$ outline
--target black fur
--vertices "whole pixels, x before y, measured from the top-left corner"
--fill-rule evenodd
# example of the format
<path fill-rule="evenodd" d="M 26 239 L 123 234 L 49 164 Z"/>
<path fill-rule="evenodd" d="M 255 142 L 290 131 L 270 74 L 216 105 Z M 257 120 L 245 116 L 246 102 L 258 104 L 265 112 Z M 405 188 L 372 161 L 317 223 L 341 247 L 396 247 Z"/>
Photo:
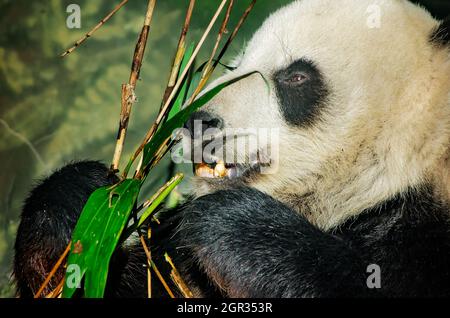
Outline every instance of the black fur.
<path fill-rule="evenodd" d="M 165 252 L 170 255 L 177 269 L 182 275 L 184 279 L 192 289 L 200 290 L 203 297 L 219 297 L 220 294 L 212 283 L 196 264 L 189 250 L 180 249 L 183 243 L 180 240 L 177 229 L 181 221 L 183 205 L 179 208 L 164 212 L 158 215 L 161 224 L 151 223 L 152 233 L 151 240 L 147 240 L 147 244 L 152 250 L 152 259 L 157 265 L 159 270 L 166 279 L 166 282 L 177 297 L 183 296 L 169 278 L 171 269 L 164 257 Z M 125 248 L 119 249 L 115 254 L 111 264 L 105 297 L 123 297 L 127 298 L 132 297 L 138 298 L 147 297 L 148 290 L 147 281 L 147 257 L 139 240 L 136 239 L 136 242 Z M 152 287 L 152 297 L 159 298 L 168 298 L 170 297 L 158 278 L 153 271 L 151 271 Z"/>
<path fill-rule="evenodd" d="M 424 186 L 419 190 L 410 190 L 405 193 L 400 193 L 393 199 L 365 212 L 355 220 L 351 220 L 336 230 L 335 234 L 350 242 L 353 248 L 358 250 L 358 255 L 364 260 L 364 264 L 376 264 L 381 267 L 382 287 L 380 291 L 384 296 L 397 297 L 450 297 L 450 208 L 448 203 L 439 202 L 434 196 L 432 188 Z"/>
<path fill-rule="evenodd" d="M 263 297 L 359 297 L 378 296 L 401 297 L 441 297 L 450 296 L 450 242 L 449 206 L 435 201 L 430 188 L 400 194 L 395 198 L 363 213 L 357 218 L 327 233 L 320 231 L 296 213 L 271 197 L 251 188 L 237 188 L 212 194 L 194 201 L 185 208 L 181 230 L 181 240 L 207 274 L 222 288 L 226 296 Z M 381 267 L 381 289 L 369 289 L 366 282 L 369 275 L 366 271 L 371 263 Z"/>
<path fill-rule="evenodd" d="M 220 129 L 224 129 L 224 124 L 223 119 L 206 111 L 201 110 L 193 113 L 185 124 L 184 126 L 191 134 L 191 138 L 199 138 L 204 136 L 206 130 L 211 128 Z M 198 128 L 195 125 L 196 122 L 198 122 Z M 199 130 L 195 131 L 195 127 Z"/>
<path fill-rule="evenodd" d="M 285 69 L 277 72 L 273 78 L 275 84 L 281 112 L 285 120 L 292 125 L 311 125 L 320 113 L 320 110 L 329 93 L 326 84 L 322 75 L 316 66 L 311 61 L 300 59 Z M 300 76 L 301 80 L 294 80 Z"/>
<path fill-rule="evenodd" d="M 441 296 L 450 296 L 450 240 L 449 207 L 433 198 L 432 189 L 412 190 L 367 211 L 337 228 L 326 233 L 318 229 L 292 210 L 278 201 L 252 188 L 238 187 L 233 189 L 220 191 L 189 202 L 179 209 L 166 212 L 159 216 L 162 224 L 154 227 L 152 239 L 153 257 L 167 278 L 169 270 L 163 258 L 164 251 L 170 254 L 179 270 L 196 294 L 209 297 L 224 296 L 263 297 L 302 297 Z M 20 296 L 31 296 L 64 248 L 85 201 L 94 188 L 111 182 L 106 176 L 107 168 L 96 163 L 81 163 L 66 167 L 46 180 L 33 191 L 25 206 L 16 242 L 15 275 Z M 143 297 L 147 296 L 146 257 L 140 244 L 118 250 L 113 257 L 109 275 L 106 296 L 115 297 Z M 365 271 L 371 263 L 381 267 L 381 289 L 369 289 L 365 283 L 369 274 Z M 157 278 L 152 277 L 154 297 L 168 297 Z"/>
<path fill-rule="evenodd" d="M 226 296 L 237 297 L 294 297 L 362 296 L 361 291 L 368 292 L 364 289 L 365 283 L 364 268 L 356 251 L 352 250 L 347 242 L 317 229 L 296 213 L 276 200 L 254 189 L 242 187 L 207 195 L 194 201 L 184 209 L 183 222 L 181 226 L 181 240 L 193 255 L 196 261 L 221 288 Z"/>
<path fill-rule="evenodd" d="M 450 17 L 447 17 L 432 33 L 430 38 L 432 43 L 442 46 L 446 46 L 450 44 Z"/>
<path fill-rule="evenodd" d="M 46 179 L 42 180 L 31 192 L 24 205 L 15 245 L 14 273 L 17 283 L 18 293 L 23 296 L 32 296 L 37 290 L 69 242 L 71 234 L 81 211 L 91 193 L 99 187 L 112 184 L 118 181 L 116 177 L 108 175 L 108 170 L 103 164 L 93 161 L 85 161 L 67 165 Z M 50 289 L 55 287 L 63 274 L 60 270 L 49 285 Z"/>

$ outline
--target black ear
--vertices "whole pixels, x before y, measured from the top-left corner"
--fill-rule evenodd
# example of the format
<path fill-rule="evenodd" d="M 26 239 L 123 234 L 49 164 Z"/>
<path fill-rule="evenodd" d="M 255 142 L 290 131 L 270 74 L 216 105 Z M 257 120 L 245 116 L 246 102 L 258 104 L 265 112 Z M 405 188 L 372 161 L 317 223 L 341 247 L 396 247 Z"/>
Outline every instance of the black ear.
<path fill-rule="evenodd" d="M 431 37 L 431 42 L 440 46 L 445 46 L 450 45 L 450 17 L 448 17 L 432 32 Z"/>

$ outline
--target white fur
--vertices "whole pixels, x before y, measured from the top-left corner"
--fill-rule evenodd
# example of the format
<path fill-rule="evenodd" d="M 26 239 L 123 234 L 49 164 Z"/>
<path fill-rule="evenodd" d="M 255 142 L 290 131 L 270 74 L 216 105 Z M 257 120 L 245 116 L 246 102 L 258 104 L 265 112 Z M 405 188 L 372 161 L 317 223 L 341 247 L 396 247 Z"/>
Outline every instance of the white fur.
<path fill-rule="evenodd" d="M 439 186 L 446 199 L 450 197 L 449 149 L 450 145 L 450 61 L 447 49 L 430 45 L 429 35 L 439 23 L 426 11 L 404 0 L 303 0 L 294 2 L 271 15 L 249 42 L 236 70 L 225 75 L 212 85 L 255 70 L 261 72 L 270 83 L 273 74 L 299 58 L 305 58 L 314 62 L 323 74 L 332 93 L 319 121 L 311 128 L 292 127 L 286 124 L 280 113 L 277 99 L 272 83 L 269 91 L 261 75 L 255 74 L 225 89 L 206 108 L 224 119 L 226 127 L 243 128 L 255 127 L 280 128 L 281 134 L 279 169 L 276 174 L 258 176 L 251 185 L 281 200 L 306 216 L 312 222 L 324 229 L 328 229 L 398 193 L 427 181 Z M 370 16 L 366 9 L 375 5 L 381 9 L 380 28 L 369 29 L 367 22 Z M 198 195 L 215 190 L 210 184 L 197 179 L 200 184 Z"/>

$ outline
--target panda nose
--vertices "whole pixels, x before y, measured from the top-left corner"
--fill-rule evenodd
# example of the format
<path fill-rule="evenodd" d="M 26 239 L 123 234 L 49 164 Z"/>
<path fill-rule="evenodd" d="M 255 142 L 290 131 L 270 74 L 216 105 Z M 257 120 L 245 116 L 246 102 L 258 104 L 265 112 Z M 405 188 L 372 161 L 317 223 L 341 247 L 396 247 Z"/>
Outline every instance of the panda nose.
<path fill-rule="evenodd" d="M 223 129 L 224 125 L 223 123 L 223 119 L 215 115 L 205 111 L 198 111 L 193 113 L 184 126 L 187 130 L 188 129 L 192 136 L 198 136 L 199 134 L 203 135 L 206 130 L 210 128 Z"/>

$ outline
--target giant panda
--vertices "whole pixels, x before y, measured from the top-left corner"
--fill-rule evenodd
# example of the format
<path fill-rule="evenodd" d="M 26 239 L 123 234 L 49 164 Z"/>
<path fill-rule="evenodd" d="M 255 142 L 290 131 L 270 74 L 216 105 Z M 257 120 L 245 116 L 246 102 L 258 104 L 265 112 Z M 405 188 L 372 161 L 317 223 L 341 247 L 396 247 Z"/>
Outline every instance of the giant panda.
<path fill-rule="evenodd" d="M 194 179 L 193 198 L 174 211 L 161 212 L 163 220 L 156 228 L 151 241 L 156 259 L 167 250 L 195 297 L 450 297 L 450 21 L 436 21 L 426 10 L 405 0 L 298 0 L 270 15 L 234 62 L 236 67 L 218 79 L 212 86 L 250 72 L 258 71 L 226 88 L 199 112 L 195 113 L 185 127 L 191 129 L 195 120 L 203 122 L 202 128 L 276 128 L 279 132 L 278 156 L 269 160 L 269 165 L 278 167 L 271 173 L 262 173 L 258 163 L 226 166 L 232 172 L 221 178 L 202 165 Z M 25 297 L 33 295 L 65 247 L 84 203 L 95 188 L 118 181 L 103 164 L 91 161 L 70 163 L 40 182 L 25 201 L 15 247 L 14 273 L 19 295 Z M 143 297 L 147 296 L 146 257 L 139 242 L 128 242 L 113 256 L 105 296 L 118 297 Z M 63 273 L 59 271 L 48 289 L 53 289 Z M 377 283 L 370 280 L 375 271 L 379 275 Z"/>

